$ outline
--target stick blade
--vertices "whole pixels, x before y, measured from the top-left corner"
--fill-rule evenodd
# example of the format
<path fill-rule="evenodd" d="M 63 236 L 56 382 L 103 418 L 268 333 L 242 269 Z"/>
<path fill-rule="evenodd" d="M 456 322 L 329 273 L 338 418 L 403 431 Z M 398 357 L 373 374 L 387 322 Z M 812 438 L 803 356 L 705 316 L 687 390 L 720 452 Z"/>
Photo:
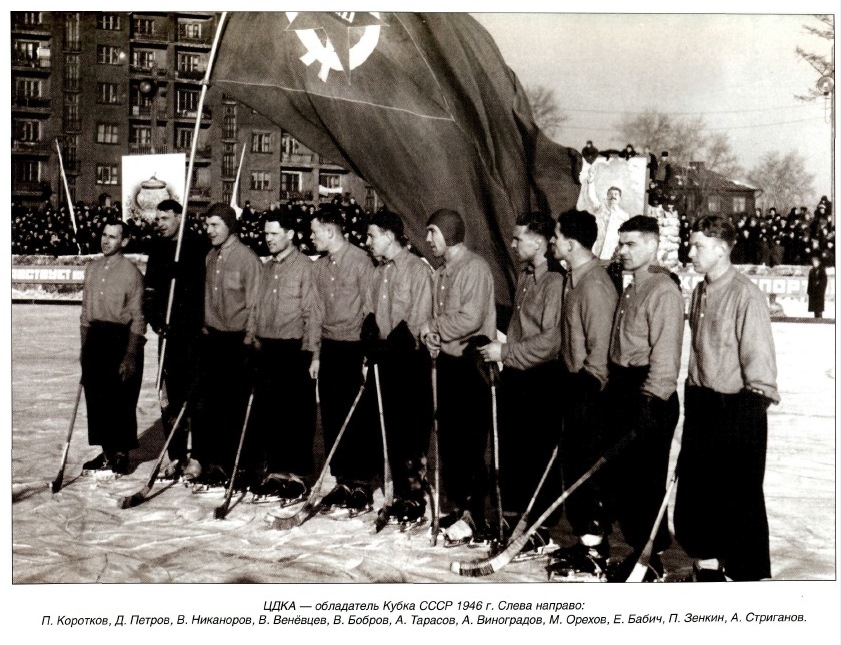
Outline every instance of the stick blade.
<path fill-rule="evenodd" d="M 223 505 L 215 508 L 214 513 L 214 518 L 218 520 L 225 519 L 228 512 L 228 504 L 223 504 Z"/>
<path fill-rule="evenodd" d="M 57 493 L 61 489 L 63 482 L 63 478 L 64 477 L 60 476 L 51 483 L 50 487 L 53 494 Z"/>
<path fill-rule="evenodd" d="M 272 523 L 272 528 L 276 530 L 289 530 L 300 526 L 315 514 L 317 507 L 311 503 L 307 502 L 304 507 L 299 510 L 296 514 L 288 517 L 275 517 Z"/>
<path fill-rule="evenodd" d="M 635 565 L 633 569 L 626 580 L 626 582 L 643 582 L 645 576 L 648 569 L 647 565 L 639 561 Z"/>

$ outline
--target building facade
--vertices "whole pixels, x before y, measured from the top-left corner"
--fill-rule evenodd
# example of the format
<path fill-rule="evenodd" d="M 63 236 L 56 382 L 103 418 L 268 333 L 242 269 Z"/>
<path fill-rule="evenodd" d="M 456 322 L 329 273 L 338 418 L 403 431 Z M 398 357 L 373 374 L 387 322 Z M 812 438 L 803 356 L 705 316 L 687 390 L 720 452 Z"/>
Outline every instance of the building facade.
<path fill-rule="evenodd" d="M 183 152 L 190 155 L 202 85 L 219 17 L 215 12 L 11 12 L 12 140 L 12 200 L 21 204 L 36 204 L 51 196 L 55 204 L 66 201 L 56 145 L 60 146 L 69 191 L 74 202 L 96 203 L 103 195 L 119 201 L 121 193 L 121 160 L 124 155 Z M 376 193 L 366 182 L 336 163 L 313 152 L 269 120 L 210 87 L 202 111 L 189 201 L 191 211 L 200 212 L 213 201 L 230 201 L 242 157 L 237 203 L 249 202 L 256 211 L 292 198 L 317 203 L 347 192 L 368 209 L 379 207 Z"/>

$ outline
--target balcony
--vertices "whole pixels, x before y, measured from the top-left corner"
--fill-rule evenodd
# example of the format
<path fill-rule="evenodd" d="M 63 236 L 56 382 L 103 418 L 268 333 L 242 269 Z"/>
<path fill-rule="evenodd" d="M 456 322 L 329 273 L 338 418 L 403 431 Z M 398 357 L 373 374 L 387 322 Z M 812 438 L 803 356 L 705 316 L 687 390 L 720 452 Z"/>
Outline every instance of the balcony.
<path fill-rule="evenodd" d="M 188 81 L 194 81 L 198 82 L 202 81 L 205 75 L 205 70 L 176 70 L 175 76 L 177 80 Z"/>
<path fill-rule="evenodd" d="M 208 201 L 211 196 L 211 186 L 192 186 L 189 193 L 189 199 L 197 201 Z"/>
<path fill-rule="evenodd" d="M 48 144 L 42 141 L 28 141 L 12 140 L 12 152 L 14 153 L 41 156 L 48 156 L 51 154 L 51 150 Z"/>
<path fill-rule="evenodd" d="M 209 159 L 212 155 L 212 145 L 208 143 L 203 144 L 199 144 L 196 150 L 196 158 Z M 178 153 L 183 153 L 189 156 L 192 149 L 190 144 L 186 146 L 175 146 L 174 152 Z"/>
<path fill-rule="evenodd" d="M 52 17 L 50 12 L 41 12 L 40 22 L 35 23 L 28 21 L 22 12 L 12 12 L 12 16 L 11 27 L 14 32 L 23 34 L 44 35 L 49 35 L 52 30 Z"/>
<path fill-rule="evenodd" d="M 12 184 L 12 190 L 13 194 L 41 195 L 42 191 L 41 181 L 17 181 L 13 179 Z"/>
<path fill-rule="evenodd" d="M 152 105 L 132 105 L 130 109 L 130 116 L 136 117 L 152 118 Z M 156 117 L 159 120 L 165 120 L 167 117 L 166 111 L 158 109 Z"/>
<path fill-rule="evenodd" d="M 175 113 L 176 118 L 185 119 L 196 119 L 198 113 L 196 109 L 188 110 L 190 109 L 177 109 Z M 212 119 L 212 111 L 209 107 L 204 107 L 202 113 L 202 120 L 208 120 Z"/>
<path fill-rule="evenodd" d="M 167 144 L 153 146 L 151 143 L 129 143 L 129 154 L 136 155 L 159 154 L 167 154 L 172 152 Z"/>
<path fill-rule="evenodd" d="M 14 108 L 29 109 L 42 111 L 51 109 L 51 99 L 48 97 L 36 97 L 30 96 L 16 97 L 18 96 L 12 98 L 12 104 Z"/>
<path fill-rule="evenodd" d="M 280 199 L 285 200 L 296 200 L 313 201 L 313 195 L 312 191 L 298 191 L 280 190 Z"/>
<path fill-rule="evenodd" d="M 196 35 L 186 30 L 184 25 L 179 25 L 178 36 L 178 44 L 203 47 L 210 47 L 212 43 L 212 31 L 209 23 L 203 23 L 202 35 Z"/>
<path fill-rule="evenodd" d="M 15 56 L 12 60 L 12 66 L 14 70 L 39 71 L 44 71 L 49 72 L 51 69 L 51 59 L 46 57 L 39 57 Z"/>
<path fill-rule="evenodd" d="M 164 29 L 162 32 L 149 32 L 133 31 L 130 38 L 134 41 L 152 43 L 168 43 L 169 39 L 169 31 Z"/>
<path fill-rule="evenodd" d="M 295 164 L 312 165 L 315 160 L 315 155 L 312 153 L 283 153 L 281 159 L 281 163 L 286 164 Z"/>

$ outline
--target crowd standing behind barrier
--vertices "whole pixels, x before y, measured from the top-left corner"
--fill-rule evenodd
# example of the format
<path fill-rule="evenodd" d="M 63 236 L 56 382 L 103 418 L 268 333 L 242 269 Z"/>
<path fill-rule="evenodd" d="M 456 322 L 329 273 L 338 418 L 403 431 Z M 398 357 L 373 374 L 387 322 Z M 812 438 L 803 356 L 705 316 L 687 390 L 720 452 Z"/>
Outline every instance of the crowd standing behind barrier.
<path fill-rule="evenodd" d="M 831 201 L 823 196 L 813 212 L 806 207 L 792 207 L 786 215 L 772 207 L 764 213 L 759 209 L 751 216 L 743 215 L 734 222 L 738 232 L 738 240 L 733 252 L 734 264 L 761 265 L 772 267 L 779 265 L 809 265 L 812 257 L 817 256 L 824 267 L 833 267 L 835 263 L 835 232 Z M 105 222 L 123 217 L 119 203 L 109 206 L 88 206 L 80 202 L 74 207 L 77 229 L 75 236 L 69 212 L 64 205 L 56 211 L 48 201 L 39 207 L 31 208 L 12 203 L 12 255 L 82 255 L 99 253 L 99 235 Z M 263 224 L 266 212 L 252 210 L 247 202 L 239 221 L 241 240 L 262 257 L 268 254 L 263 237 Z M 341 209 L 345 223 L 346 236 L 356 245 L 364 246 L 368 213 L 352 200 L 337 198 L 331 204 Z M 303 253 L 314 254 L 309 237 L 309 218 L 321 206 L 297 201 L 273 206 L 271 210 L 288 209 L 295 211 L 299 227 L 294 242 Z M 126 252 L 145 254 L 154 235 L 154 224 L 141 220 L 129 220 L 131 239 Z M 684 212 L 680 216 L 680 248 L 678 254 L 680 265 L 687 266 L 689 217 Z M 190 216 L 186 224 L 197 233 L 204 234 L 204 222 L 201 214 Z"/>

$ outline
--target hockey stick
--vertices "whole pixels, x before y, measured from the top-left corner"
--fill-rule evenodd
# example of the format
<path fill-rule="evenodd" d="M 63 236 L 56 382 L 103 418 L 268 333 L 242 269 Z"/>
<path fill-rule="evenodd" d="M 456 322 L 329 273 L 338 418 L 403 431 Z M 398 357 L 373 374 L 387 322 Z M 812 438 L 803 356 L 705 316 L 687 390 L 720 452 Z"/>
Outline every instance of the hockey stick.
<path fill-rule="evenodd" d="M 53 494 L 59 491 L 62 486 L 64 473 L 68 457 L 69 449 L 72 435 L 83 390 L 83 385 L 80 380 L 78 387 L 72 414 L 67 433 L 64 447 L 59 469 L 57 476 L 51 483 L 51 491 Z"/>
<path fill-rule="evenodd" d="M 526 509 L 521 516 L 508 541 L 509 544 L 520 537 L 527 528 L 528 517 L 536 502 L 538 496 L 548 476 L 552 466 L 557 457 L 558 451 L 558 445 L 556 444 L 545 469 L 536 489 L 529 502 Z"/>
<path fill-rule="evenodd" d="M 374 372 L 380 425 L 382 437 L 384 461 L 384 484 L 383 491 L 385 499 L 384 503 L 387 507 L 392 504 L 394 495 L 393 488 L 393 480 L 390 465 L 387 444 L 386 430 L 384 418 L 384 413 L 378 364 L 374 363 Z"/>
<path fill-rule="evenodd" d="M 214 515 L 215 519 L 225 519 L 228 512 L 232 496 L 244 441 L 247 429 L 254 398 L 255 387 L 252 386 L 248 401 L 238 446 L 231 475 L 223 504 L 214 510 Z"/>
<path fill-rule="evenodd" d="M 310 494 L 305 504 L 295 515 L 288 517 L 276 517 L 272 524 L 272 528 L 278 530 L 287 530 L 301 525 L 307 520 L 314 516 L 318 510 L 320 502 L 315 500 L 319 495 L 320 489 L 329 467 L 331 461 L 336 451 L 340 441 L 365 390 L 364 380 L 357 394 L 327 456 L 318 478 L 311 490 Z"/>
<path fill-rule="evenodd" d="M 123 509 L 131 508 L 137 506 L 146 500 L 152 488 L 157 477 L 171 441 L 176 432 L 179 425 L 186 410 L 187 402 L 185 401 L 180 410 L 167 437 L 157 460 L 149 478 L 143 488 L 131 495 L 124 497 L 120 500 L 119 507 Z"/>
<path fill-rule="evenodd" d="M 667 510 L 668 502 L 678 479 L 677 472 L 675 472 L 665 494 L 653 526 L 648 540 L 633 569 L 626 580 L 626 582 L 643 582 L 644 578 L 649 566 L 653 550 L 654 542 L 660 526 Z"/>
<path fill-rule="evenodd" d="M 501 553 L 489 559 L 462 563 L 455 560 L 451 565 L 451 571 L 463 576 L 478 577 L 489 575 L 502 569 L 524 548 L 528 540 L 549 517 L 573 492 L 589 480 L 606 462 L 624 449 L 636 435 L 635 431 L 631 432 L 620 440 L 594 463 L 590 468 L 544 511 L 542 515 L 518 538 L 510 543 Z"/>
<path fill-rule="evenodd" d="M 434 463 L 433 480 L 432 511 L 431 536 L 431 543 L 433 547 L 437 545 L 438 534 L 440 530 L 440 475 L 439 452 L 438 399 L 437 360 L 438 350 L 431 350 L 431 372 L 433 407 L 432 450 Z"/>
<path fill-rule="evenodd" d="M 498 538 L 499 544 L 503 544 L 505 540 L 504 533 L 504 523 L 502 502 L 501 498 L 500 475 L 499 440 L 498 414 L 497 405 L 497 391 L 498 369 L 495 364 L 490 363 L 489 368 L 492 402 L 492 422 L 493 444 L 493 462 L 496 500 L 497 504 L 498 528 Z"/>

